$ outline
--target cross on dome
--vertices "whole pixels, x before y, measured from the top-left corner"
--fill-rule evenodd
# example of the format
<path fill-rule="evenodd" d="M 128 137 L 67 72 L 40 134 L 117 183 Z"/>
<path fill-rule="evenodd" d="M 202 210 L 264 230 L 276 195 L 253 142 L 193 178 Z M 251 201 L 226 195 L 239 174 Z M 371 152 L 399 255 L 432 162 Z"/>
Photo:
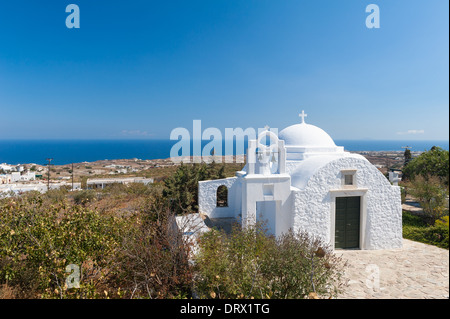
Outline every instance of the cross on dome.
<path fill-rule="evenodd" d="M 267 124 L 264 128 L 267 132 L 270 128 Z"/>
<path fill-rule="evenodd" d="M 303 118 L 302 119 L 302 123 L 305 123 L 305 117 L 307 117 L 307 114 L 304 113 L 304 110 L 301 111 L 303 112 L 299 114 L 299 117 Z"/>

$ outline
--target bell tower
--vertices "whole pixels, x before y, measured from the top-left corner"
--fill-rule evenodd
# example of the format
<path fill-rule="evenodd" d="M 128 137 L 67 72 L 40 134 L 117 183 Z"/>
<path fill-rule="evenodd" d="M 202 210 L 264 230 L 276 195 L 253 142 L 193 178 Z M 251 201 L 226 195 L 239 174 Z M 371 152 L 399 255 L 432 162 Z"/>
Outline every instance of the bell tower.
<path fill-rule="evenodd" d="M 247 160 L 249 169 L 248 174 L 258 174 L 266 176 L 272 175 L 283 174 L 285 173 L 286 163 L 286 151 L 284 141 L 279 139 L 274 133 L 270 131 L 268 127 L 266 126 L 264 131 L 261 132 L 256 140 L 249 141 L 249 146 L 247 154 Z M 269 141 L 268 145 L 265 141 Z"/>
<path fill-rule="evenodd" d="M 266 126 L 264 131 L 259 134 L 257 139 L 249 141 L 249 146 L 247 154 L 248 173 L 242 177 L 242 226 L 245 227 L 260 222 L 266 226 L 268 234 L 277 236 L 288 230 L 290 219 L 289 208 L 291 204 L 286 204 L 289 200 L 291 182 L 290 177 L 286 172 L 286 150 L 283 140 L 278 139 L 277 135 Z"/>

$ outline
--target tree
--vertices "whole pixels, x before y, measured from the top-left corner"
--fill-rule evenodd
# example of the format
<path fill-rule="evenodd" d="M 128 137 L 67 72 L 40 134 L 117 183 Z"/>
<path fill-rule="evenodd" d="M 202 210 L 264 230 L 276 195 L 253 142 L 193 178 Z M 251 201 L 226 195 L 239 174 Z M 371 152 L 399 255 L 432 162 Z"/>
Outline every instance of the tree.
<path fill-rule="evenodd" d="M 421 175 L 417 175 L 413 180 L 407 183 L 408 191 L 420 204 L 423 209 L 425 217 L 425 221 L 433 225 L 435 221 L 443 217 L 446 213 L 446 202 L 447 194 L 446 189 L 437 176 L 433 176 L 425 177 Z"/>
<path fill-rule="evenodd" d="M 404 166 L 405 166 L 410 162 L 412 158 L 411 152 L 407 147 L 404 153 Z"/>
<path fill-rule="evenodd" d="M 434 146 L 428 151 L 423 153 L 419 156 L 413 159 L 404 167 L 403 171 L 403 175 L 404 179 L 410 180 L 414 180 L 416 176 L 420 175 L 426 179 L 432 176 L 437 176 L 443 184 L 445 184 L 448 188 L 449 182 L 449 151 L 444 150 L 439 147 Z"/>
<path fill-rule="evenodd" d="M 195 163 L 186 165 L 182 163 L 171 177 L 167 178 L 164 182 L 165 186 L 163 194 L 170 202 L 172 210 L 177 214 L 182 214 L 196 212 L 198 211 L 198 181 L 225 178 L 224 165 L 219 166 L 214 162 L 213 162 L 209 164 L 202 163 L 200 164 Z"/>

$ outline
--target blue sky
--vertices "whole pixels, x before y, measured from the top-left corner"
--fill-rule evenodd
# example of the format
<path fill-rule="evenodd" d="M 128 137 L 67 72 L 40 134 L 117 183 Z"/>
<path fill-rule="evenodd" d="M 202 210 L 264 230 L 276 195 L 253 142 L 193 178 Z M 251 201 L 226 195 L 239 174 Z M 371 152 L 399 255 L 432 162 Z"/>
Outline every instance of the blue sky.
<path fill-rule="evenodd" d="M 291 0 L 114 1 L 98 0 L 0 1 L 0 139 L 136 139 L 143 138 L 168 139 L 172 129 L 182 126 L 192 131 L 192 120 L 201 119 L 203 128 L 250 127 L 258 128 L 267 125 L 281 129 L 299 122 L 298 114 L 303 108 L 308 115 L 306 121 L 325 129 L 334 139 L 434 139 L 449 140 L 449 2 L 442 0 L 415 1 L 397 0 Z M 366 6 L 371 3 L 379 5 L 381 26 L 378 30 L 365 28 Z M 65 7 L 72 2 L 80 7 L 80 29 L 67 29 Z"/>

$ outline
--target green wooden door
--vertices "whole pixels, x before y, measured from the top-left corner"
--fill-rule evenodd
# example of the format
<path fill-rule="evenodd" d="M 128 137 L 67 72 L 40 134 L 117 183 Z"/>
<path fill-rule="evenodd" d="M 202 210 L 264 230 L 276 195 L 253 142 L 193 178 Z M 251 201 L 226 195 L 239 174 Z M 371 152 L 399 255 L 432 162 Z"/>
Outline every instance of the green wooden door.
<path fill-rule="evenodd" d="M 360 207 L 361 197 L 338 197 L 336 200 L 336 209 L 335 232 L 335 248 L 345 249 L 354 248 L 359 248 L 360 234 Z"/>

